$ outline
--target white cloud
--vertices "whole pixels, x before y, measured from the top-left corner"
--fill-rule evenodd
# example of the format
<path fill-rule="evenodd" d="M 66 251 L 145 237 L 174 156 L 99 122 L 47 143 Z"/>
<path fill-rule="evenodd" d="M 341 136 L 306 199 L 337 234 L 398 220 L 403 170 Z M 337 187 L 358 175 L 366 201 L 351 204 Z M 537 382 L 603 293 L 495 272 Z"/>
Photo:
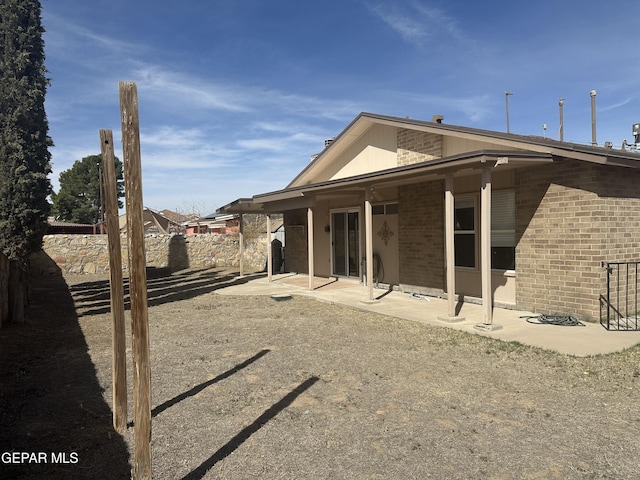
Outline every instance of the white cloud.
<path fill-rule="evenodd" d="M 366 6 L 384 22 L 395 31 L 404 39 L 409 42 L 421 45 L 431 34 L 424 23 L 414 16 L 411 15 L 396 4 L 391 5 L 379 4 L 373 5 L 364 3 Z"/>
<path fill-rule="evenodd" d="M 150 65 L 143 65 L 132 72 L 141 93 L 150 93 L 149 97 L 156 101 L 170 103 L 181 108 L 216 109 L 233 112 L 248 112 L 252 110 L 250 96 L 234 87 L 213 82 L 206 82 L 196 77 L 177 72 L 170 72 L 158 66 Z"/>
<path fill-rule="evenodd" d="M 439 45 L 445 45 L 452 39 L 458 44 L 463 44 L 468 49 L 473 42 L 458 26 L 456 19 L 443 10 L 431 6 L 423 2 L 415 1 L 409 2 L 366 4 L 367 8 L 401 36 L 407 42 L 420 47 L 424 46 L 428 40 L 435 42 Z"/>
<path fill-rule="evenodd" d="M 619 109 L 620 108 L 636 100 L 636 97 L 629 97 L 627 98 L 614 104 L 607 105 L 599 109 L 602 112 Z"/>

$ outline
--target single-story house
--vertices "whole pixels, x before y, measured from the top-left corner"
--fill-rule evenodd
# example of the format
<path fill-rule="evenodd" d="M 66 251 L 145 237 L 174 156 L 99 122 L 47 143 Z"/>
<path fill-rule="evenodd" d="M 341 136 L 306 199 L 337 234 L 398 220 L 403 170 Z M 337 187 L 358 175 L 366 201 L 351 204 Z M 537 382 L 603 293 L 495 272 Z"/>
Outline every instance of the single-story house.
<path fill-rule="evenodd" d="M 58 221 L 50 217 L 48 221 L 47 235 L 68 234 L 79 234 L 84 235 L 101 234 L 100 226 L 95 224 L 82 224 Z"/>
<path fill-rule="evenodd" d="M 361 113 L 283 189 L 237 200 L 217 210 L 226 213 L 283 213 L 287 241 L 285 271 L 314 275 L 357 278 L 368 284 L 371 298 L 374 282 L 404 291 L 448 297 L 450 318 L 455 319 L 455 302 L 478 298 L 484 306 L 484 324 L 491 327 L 493 305 L 549 314 L 569 314 L 586 320 L 599 318 L 600 296 L 606 288 L 605 262 L 640 260 L 640 153 L 633 151 L 582 145 L 542 138 L 444 124 L 440 116 L 428 121 Z"/>
<path fill-rule="evenodd" d="M 183 226 L 186 234 L 226 234 L 237 233 L 239 229 L 239 214 L 223 214 L 215 213 L 202 217 L 200 217 L 183 222 Z"/>

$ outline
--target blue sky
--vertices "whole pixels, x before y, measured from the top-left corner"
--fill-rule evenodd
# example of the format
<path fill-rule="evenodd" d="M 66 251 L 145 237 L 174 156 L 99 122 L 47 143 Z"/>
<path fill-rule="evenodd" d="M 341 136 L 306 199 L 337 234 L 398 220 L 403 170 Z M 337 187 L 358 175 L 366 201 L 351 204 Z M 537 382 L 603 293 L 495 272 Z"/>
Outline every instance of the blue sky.
<path fill-rule="evenodd" d="M 362 111 L 426 120 L 443 113 L 446 123 L 500 131 L 506 131 L 505 91 L 509 91 L 510 132 L 558 138 L 560 98 L 564 98 L 564 139 L 570 142 L 591 144 L 591 90 L 597 90 L 597 143 L 612 142 L 618 149 L 624 139 L 632 140 L 631 125 L 640 121 L 640 32 L 637 21 L 637 1 L 586 2 L 582 0 L 497 1 L 425 0 L 181 0 L 42 0 L 46 63 L 51 81 L 45 106 L 54 143 L 52 184 L 57 192 L 59 174 L 81 158 L 100 152 L 98 129 L 113 129 L 117 156 L 122 160 L 118 81 L 136 81 L 139 99 L 144 204 L 150 208 L 207 214 L 233 200 L 283 188 L 323 147 L 325 139 L 335 136 Z"/>

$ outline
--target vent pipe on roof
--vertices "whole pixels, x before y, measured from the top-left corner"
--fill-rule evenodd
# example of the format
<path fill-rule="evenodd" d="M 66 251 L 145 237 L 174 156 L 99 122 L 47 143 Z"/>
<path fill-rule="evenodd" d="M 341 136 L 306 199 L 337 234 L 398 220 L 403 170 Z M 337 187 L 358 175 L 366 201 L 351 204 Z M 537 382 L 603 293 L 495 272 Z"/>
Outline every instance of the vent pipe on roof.
<path fill-rule="evenodd" d="M 597 146 L 596 135 L 596 90 L 592 90 L 590 93 L 591 99 L 591 113 L 592 133 L 592 146 Z"/>
<path fill-rule="evenodd" d="M 441 124 L 443 121 L 445 116 L 437 114 L 439 115 L 433 115 L 431 120 L 433 123 L 437 123 Z"/>
<path fill-rule="evenodd" d="M 332 137 L 332 138 L 325 139 L 324 144 L 326 149 L 328 147 L 334 142 L 335 138 L 336 137 Z"/>
<path fill-rule="evenodd" d="M 560 98 L 559 101 L 559 114 L 560 118 L 559 129 L 559 136 L 560 141 L 564 141 L 564 135 L 563 116 L 563 112 L 564 98 Z"/>

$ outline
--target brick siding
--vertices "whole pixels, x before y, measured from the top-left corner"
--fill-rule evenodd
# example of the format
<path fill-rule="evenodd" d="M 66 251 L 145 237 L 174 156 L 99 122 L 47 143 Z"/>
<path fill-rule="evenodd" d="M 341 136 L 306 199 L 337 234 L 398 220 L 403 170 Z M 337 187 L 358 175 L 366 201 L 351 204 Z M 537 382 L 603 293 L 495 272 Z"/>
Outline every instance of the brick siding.
<path fill-rule="evenodd" d="M 398 166 L 413 164 L 442 157 L 442 136 L 440 135 L 399 128 L 397 134 L 397 161 Z"/>
<path fill-rule="evenodd" d="M 592 164 L 564 159 L 550 166 L 519 170 L 516 175 L 516 301 L 520 307 L 548 314 L 573 314 L 583 319 L 594 320 L 599 316 L 599 294 L 606 290 L 604 269 L 600 266 L 602 261 L 617 261 L 640 260 L 640 173 L 630 169 Z"/>
<path fill-rule="evenodd" d="M 428 293 L 441 295 L 445 287 L 444 259 L 444 181 L 435 181 L 399 187 L 398 196 L 398 214 L 399 271 L 401 288 L 406 291 L 418 291 L 422 290 Z"/>

